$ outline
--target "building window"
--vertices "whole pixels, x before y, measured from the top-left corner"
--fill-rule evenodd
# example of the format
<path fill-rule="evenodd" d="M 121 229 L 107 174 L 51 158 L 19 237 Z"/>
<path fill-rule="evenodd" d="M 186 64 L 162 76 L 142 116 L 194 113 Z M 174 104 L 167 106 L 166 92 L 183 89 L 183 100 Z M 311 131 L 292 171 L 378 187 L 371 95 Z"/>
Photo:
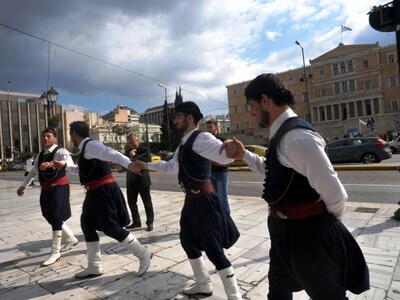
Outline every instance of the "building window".
<path fill-rule="evenodd" d="M 392 106 L 392 110 L 399 110 L 400 108 L 400 100 L 396 100 L 391 102 Z"/>
<path fill-rule="evenodd" d="M 346 67 L 345 62 L 341 62 L 340 65 L 340 67 L 341 73 L 345 73 L 346 71 Z"/>
<path fill-rule="evenodd" d="M 354 70 L 353 66 L 353 62 L 354 61 L 350 60 L 348 62 L 348 71 L 351 72 Z"/>
<path fill-rule="evenodd" d="M 342 116 L 342 120 L 346 120 L 347 118 L 347 108 L 346 103 L 342 103 L 340 104 L 341 108 Z"/>
<path fill-rule="evenodd" d="M 389 79 L 389 85 L 390 89 L 391 87 L 395 87 L 397 86 L 396 77 L 397 76 L 390 76 Z"/>
<path fill-rule="evenodd" d="M 248 121 L 246 121 L 246 128 L 250 128 L 250 122 Z"/>
<path fill-rule="evenodd" d="M 342 87 L 342 91 L 343 93 L 347 93 L 348 91 L 347 81 L 342 81 L 341 83 Z"/>
<path fill-rule="evenodd" d="M 364 89 L 370 89 L 371 87 L 371 80 L 368 80 L 364 81 Z"/>
<path fill-rule="evenodd" d="M 291 84 L 293 83 L 293 78 L 291 75 L 288 79 L 288 83 Z"/>
<path fill-rule="evenodd" d="M 320 96 L 323 97 L 327 96 L 327 92 L 326 89 L 322 89 L 321 91 L 320 89 Z"/>
<path fill-rule="evenodd" d="M 372 115 L 372 111 L 371 100 L 367 99 L 366 101 L 365 99 L 366 114 L 367 115 Z"/>
<path fill-rule="evenodd" d="M 364 69 L 368 69 L 369 67 L 368 60 L 367 59 L 363 61 L 363 63 Z"/>
<path fill-rule="evenodd" d="M 389 64 L 393 64 L 394 62 L 394 54 L 391 53 L 387 55 L 387 63 Z"/>
<path fill-rule="evenodd" d="M 320 122 L 321 121 L 325 121 L 325 114 L 324 107 L 319 107 Z"/>
<path fill-rule="evenodd" d="M 333 106 L 334 112 L 334 119 L 339 119 L 339 106 L 340 105 L 336 104 Z"/>
<path fill-rule="evenodd" d="M 313 122 L 318 122 L 318 112 L 317 108 L 312 108 L 312 118 Z"/>
<path fill-rule="evenodd" d="M 329 105 L 325 108 L 327 109 L 327 120 L 332 120 L 332 107 L 333 106 Z"/>
<path fill-rule="evenodd" d="M 250 106 L 248 104 L 244 104 L 245 108 L 245 111 L 248 112 L 250 111 Z"/>
<path fill-rule="evenodd" d="M 339 64 L 335 63 L 333 65 L 333 73 L 334 75 L 338 75 L 339 74 L 338 69 L 338 65 Z"/>
<path fill-rule="evenodd" d="M 241 128 L 240 127 L 239 123 L 236 123 L 236 128 L 237 130 Z"/>
<path fill-rule="evenodd" d="M 237 94 L 237 93 L 236 89 L 233 89 L 233 96 L 236 96 Z"/>
<path fill-rule="evenodd" d="M 380 114 L 379 100 L 378 98 L 374 98 L 373 101 L 374 114 Z"/>
<path fill-rule="evenodd" d="M 320 79 L 324 79 L 325 78 L 325 74 L 324 69 L 320 69 L 319 73 Z"/>
<path fill-rule="evenodd" d="M 334 84 L 335 94 L 340 94 L 340 83 L 339 82 L 335 82 Z"/>
<path fill-rule="evenodd" d="M 357 116 L 363 116 L 363 102 L 361 101 L 357 101 Z"/>
<path fill-rule="evenodd" d="M 235 105 L 234 107 L 233 105 L 233 109 L 234 113 L 237 113 L 238 111 L 238 107 Z"/>
<path fill-rule="evenodd" d="M 351 118 L 355 117 L 355 111 L 354 102 L 349 102 L 349 117 Z"/>
<path fill-rule="evenodd" d="M 349 80 L 349 91 L 355 91 L 355 80 Z"/>

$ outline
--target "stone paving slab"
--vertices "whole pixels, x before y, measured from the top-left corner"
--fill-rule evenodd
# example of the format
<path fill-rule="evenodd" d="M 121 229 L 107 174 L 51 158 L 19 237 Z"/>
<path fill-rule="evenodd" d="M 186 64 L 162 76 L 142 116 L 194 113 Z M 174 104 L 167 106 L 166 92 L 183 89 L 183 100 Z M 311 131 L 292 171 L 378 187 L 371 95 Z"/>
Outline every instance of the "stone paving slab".
<path fill-rule="evenodd" d="M 74 279 L 73 275 L 84 268 L 87 264 L 85 245 L 79 222 L 84 191 L 79 185 L 71 185 L 71 201 L 72 217 L 67 223 L 76 233 L 80 243 L 70 251 L 64 254 L 56 264 L 46 267 L 40 267 L 41 262 L 49 255 L 51 240 L 51 228 L 41 216 L 39 201 L 40 188 L 29 188 L 23 198 L 15 196 L 19 182 L 0 180 L 0 299 L 135 299 L 139 300 L 176 299 L 189 299 L 180 293 L 187 286 L 193 283 L 192 270 L 179 241 L 179 223 L 180 213 L 183 203 L 183 194 L 174 192 L 152 191 L 155 214 L 154 231 L 148 232 L 144 229 L 132 232 L 141 242 L 147 245 L 154 255 L 149 271 L 142 277 L 135 276 L 138 265 L 137 259 L 123 247 L 110 238 L 100 233 L 102 256 L 104 275 L 87 280 Z M 348 202 L 342 220 L 359 243 L 363 251 L 370 269 L 371 289 L 361 295 L 347 294 L 350 300 L 369 299 L 400 299 L 400 222 L 389 219 L 398 206 L 394 204 L 362 203 Z M 267 275 L 268 271 L 270 241 L 266 223 L 268 211 L 264 201 L 257 197 L 229 196 L 232 215 L 242 235 L 239 240 L 226 254 L 233 264 L 243 294 L 246 299 L 266 299 L 268 284 Z M 206 264 L 209 270 L 215 293 L 207 299 L 221 300 L 226 298 L 221 281 L 211 262 L 206 259 Z M 309 298 L 305 292 L 294 293 L 294 300 L 305 300 Z M 139 200 L 140 216 L 145 216 L 143 207 Z"/>

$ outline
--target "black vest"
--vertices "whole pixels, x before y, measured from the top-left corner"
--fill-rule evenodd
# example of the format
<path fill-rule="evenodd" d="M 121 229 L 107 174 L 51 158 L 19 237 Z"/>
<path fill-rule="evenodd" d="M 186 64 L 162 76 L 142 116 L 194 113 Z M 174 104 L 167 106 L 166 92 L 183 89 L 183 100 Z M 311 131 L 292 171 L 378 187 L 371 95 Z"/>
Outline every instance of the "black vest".
<path fill-rule="evenodd" d="M 62 177 L 66 175 L 65 168 L 61 169 L 57 169 L 53 170 L 52 168 L 49 168 L 43 171 L 39 168 L 42 163 L 45 162 L 49 162 L 53 160 L 54 160 L 54 156 L 55 154 L 60 148 L 58 145 L 52 152 L 47 155 L 44 154 L 46 150 L 42 150 L 39 155 L 38 160 L 39 181 L 42 183 L 43 182 L 53 181 L 54 180 Z"/>
<path fill-rule="evenodd" d="M 302 128 L 313 131 L 316 131 L 311 125 L 304 120 L 298 117 L 293 117 L 288 119 L 284 122 L 270 141 L 270 142 L 266 156 L 266 173 L 264 186 L 263 199 L 270 204 L 287 204 L 314 201 L 318 200 L 320 196 L 310 185 L 308 179 L 294 170 L 281 165 L 277 156 L 277 147 L 285 134 L 291 130 L 298 128 Z"/>
<path fill-rule="evenodd" d="M 196 138 L 201 132 L 199 130 L 195 130 L 191 135 L 185 143 L 179 147 L 178 158 L 179 166 L 178 179 L 180 184 L 184 186 L 191 182 L 196 181 L 204 181 L 210 178 L 211 170 L 211 165 L 209 160 L 201 156 L 192 150 L 193 144 Z"/>
<path fill-rule="evenodd" d="M 84 142 L 79 158 L 79 175 L 81 186 L 101 178 L 107 175 L 111 174 L 111 164 L 97 159 L 85 159 L 84 154 L 87 143 L 93 139 L 89 139 Z"/>

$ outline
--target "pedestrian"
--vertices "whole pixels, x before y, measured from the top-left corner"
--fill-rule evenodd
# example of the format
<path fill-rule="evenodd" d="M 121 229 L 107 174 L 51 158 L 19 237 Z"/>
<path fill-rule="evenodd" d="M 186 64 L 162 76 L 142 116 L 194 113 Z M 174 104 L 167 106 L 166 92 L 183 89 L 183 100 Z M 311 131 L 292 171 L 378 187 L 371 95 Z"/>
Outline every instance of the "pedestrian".
<path fill-rule="evenodd" d="M 126 183 L 128 203 L 132 217 L 132 224 L 131 224 L 125 228 L 132 229 L 141 228 L 141 221 L 137 203 L 139 193 L 145 209 L 147 230 L 152 232 L 153 228 L 154 214 L 150 191 L 151 179 L 148 171 L 146 170 L 143 175 L 138 175 L 132 172 L 127 171 Z M 142 146 L 138 137 L 133 134 L 128 134 L 127 139 L 130 148 L 127 149 L 126 155 L 133 161 L 138 160 L 146 162 L 151 162 L 151 155 L 148 148 Z"/>
<path fill-rule="evenodd" d="M 29 173 L 32 169 L 34 166 L 34 157 L 30 154 L 29 153 L 26 157 L 25 167 L 25 171 L 24 176 L 27 177 Z M 35 177 L 32 177 L 30 183 L 26 186 L 35 186 L 34 181 Z"/>
<path fill-rule="evenodd" d="M 73 173 L 79 174 L 80 182 L 85 188 L 87 192 L 83 204 L 81 218 L 81 226 L 86 242 L 88 263 L 88 267 L 84 270 L 74 275 L 78 278 L 83 278 L 99 276 L 103 274 L 99 237 L 96 231 L 103 231 L 106 235 L 115 239 L 126 247 L 138 258 L 140 263 L 137 276 L 141 276 L 148 270 L 151 258 L 151 254 L 146 247 L 141 244 L 134 236 L 123 228 L 129 223 L 129 217 L 124 197 L 111 172 L 111 166 L 110 162 L 118 164 L 127 169 L 129 169 L 130 160 L 122 154 L 97 140 L 93 140 L 89 138 L 89 127 L 84 121 L 75 121 L 70 124 L 70 136 L 74 146 L 79 148 L 80 152 L 79 161 L 78 165 L 70 166 L 67 165 L 67 169 Z M 53 166 L 57 168 L 64 168 L 64 164 L 57 161 L 52 161 Z"/>
<path fill-rule="evenodd" d="M 68 251 L 77 244 L 78 240 L 70 228 L 64 223 L 71 217 L 70 200 L 69 202 L 70 190 L 68 180 L 66 176 L 65 169 L 55 169 L 51 167 L 50 162 L 55 159 L 62 162 L 67 165 L 73 165 L 72 159 L 69 153 L 66 149 L 62 148 L 57 145 L 57 134 L 54 128 L 46 128 L 41 135 L 43 149 L 39 154 L 36 160 L 34 160 L 34 165 L 26 176 L 22 184 L 17 191 L 17 196 L 22 196 L 26 188 L 33 178 L 38 174 L 41 188 L 40 201 L 40 205 L 43 216 L 52 227 L 52 240 L 51 255 L 41 264 L 45 267 L 56 262 L 61 256 L 60 252 Z M 65 239 L 65 243 L 61 249 L 61 242 L 63 235 Z M 32 164 L 29 162 L 26 167 Z"/>
<path fill-rule="evenodd" d="M 230 214 L 230 209 L 228 199 L 228 168 L 226 165 L 222 165 L 215 162 L 211 162 L 211 182 L 213 186 L 214 190 L 222 204 L 227 213 Z M 212 134 L 218 139 L 223 142 L 225 139 L 219 136 L 219 129 L 217 121 L 213 119 L 210 119 L 206 121 L 207 131 Z"/>
<path fill-rule="evenodd" d="M 176 150 L 173 157 L 167 162 L 163 160 L 159 163 L 147 163 L 136 161 L 133 168 L 138 175 L 144 169 L 150 169 L 168 173 L 178 173 L 178 179 L 185 192 L 185 200 L 180 219 L 180 238 L 181 244 L 189 259 L 196 281 L 193 287 L 183 290 L 183 294 L 210 296 L 213 292 L 209 274 L 206 268 L 202 254 L 203 250 L 218 271 L 229 299 L 242 299 L 240 291 L 232 265 L 224 253 L 224 249 L 230 248 L 238 239 L 239 233 L 233 221 L 219 201 L 210 181 L 211 166 L 210 161 L 227 164 L 233 161 L 226 158 L 225 153 L 219 155 L 218 151 L 223 143 L 208 132 L 200 132 L 197 127 L 198 123 L 203 116 L 198 107 L 194 102 L 187 101 L 175 106 L 175 117 L 174 122 L 177 128 L 183 135 L 180 145 Z"/>
<path fill-rule="evenodd" d="M 225 141 L 221 151 L 225 149 L 228 157 L 244 160 L 252 170 L 256 170 L 265 175 L 264 191 L 262 196 L 269 206 L 268 226 L 271 242 L 268 278 L 269 290 L 268 299 L 292 299 L 292 292 L 304 290 L 312 300 L 346 299 L 346 290 L 359 294 L 369 289 L 369 272 L 361 249 L 351 234 L 340 220 L 348 196 L 324 150 L 325 142 L 310 124 L 295 114 L 291 108 L 294 104 L 293 95 L 274 74 L 261 74 L 251 81 L 245 90 L 245 96 L 251 108 L 251 115 L 257 119 L 261 127 L 270 127 L 269 132 L 270 141 L 266 159 L 246 150 L 241 142 L 235 139 Z"/>

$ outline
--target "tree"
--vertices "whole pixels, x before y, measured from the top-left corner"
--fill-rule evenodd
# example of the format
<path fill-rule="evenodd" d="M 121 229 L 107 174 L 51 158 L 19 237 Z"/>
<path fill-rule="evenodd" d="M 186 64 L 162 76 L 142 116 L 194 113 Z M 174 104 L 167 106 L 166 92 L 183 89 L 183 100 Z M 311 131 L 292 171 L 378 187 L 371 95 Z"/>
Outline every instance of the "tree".
<path fill-rule="evenodd" d="M 121 125 L 117 124 L 112 127 L 112 132 L 116 134 L 118 140 L 119 137 L 119 143 L 121 147 L 122 141 L 122 137 L 123 135 L 127 135 L 128 131 L 129 128 L 125 125 Z"/>
<path fill-rule="evenodd" d="M 181 90 L 181 87 L 179 87 L 179 92 L 178 94 L 178 89 L 176 92 L 174 104 L 175 106 L 179 104 L 183 103 L 183 98 L 181 92 L 182 88 Z"/>

